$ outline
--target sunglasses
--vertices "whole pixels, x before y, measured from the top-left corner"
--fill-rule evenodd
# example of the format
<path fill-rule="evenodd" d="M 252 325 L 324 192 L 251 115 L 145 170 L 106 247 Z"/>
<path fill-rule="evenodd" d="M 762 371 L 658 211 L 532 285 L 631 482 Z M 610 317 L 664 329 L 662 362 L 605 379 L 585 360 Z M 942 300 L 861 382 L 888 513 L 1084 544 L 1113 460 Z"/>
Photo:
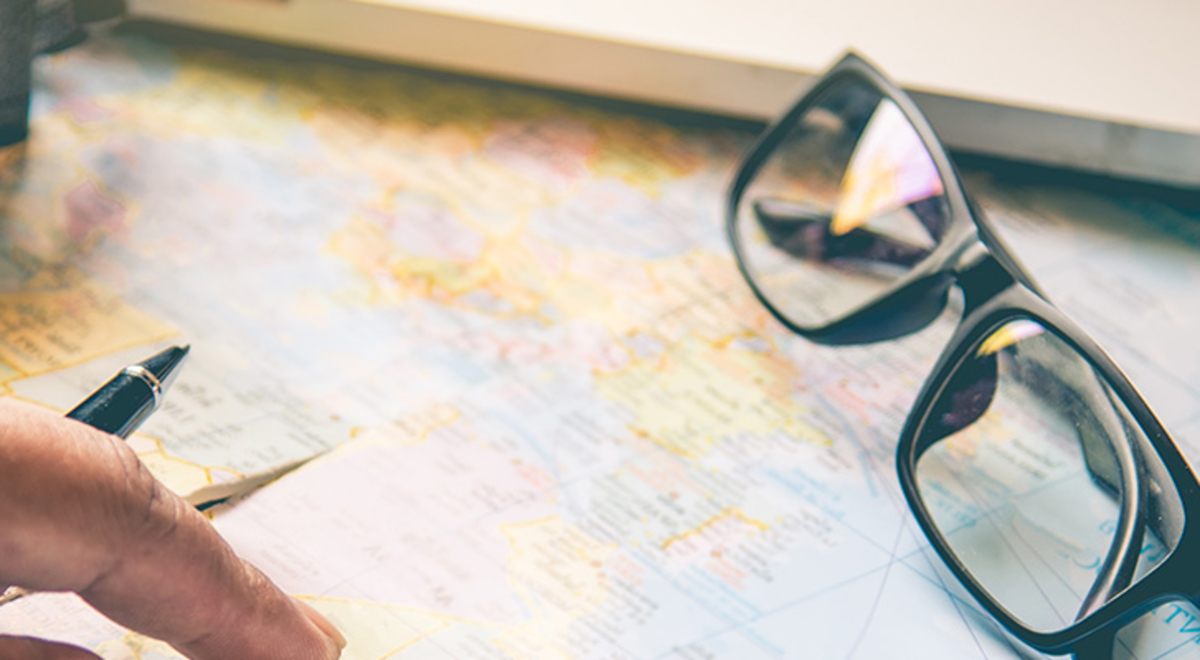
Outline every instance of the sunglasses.
<path fill-rule="evenodd" d="M 833 346 L 891 341 L 927 327 L 951 305 L 961 305 L 961 320 L 919 392 L 899 438 L 897 463 L 902 491 L 931 546 L 978 604 L 1022 642 L 1039 651 L 1090 659 L 1163 657 L 1164 652 L 1200 654 L 1200 638 L 1162 641 L 1135 622 L 1156 607 L 1175 600 L 1200 609 L 1200 530 L 1188 524 L 1200 510 L 1200 483 L 1150 408 L 1111 358 L 1048 299 L 966 193 L 950 157 L 911 98 L 864 60 L 850 53 L 837 63 L 758 139 L 739 168 L 727 198 L 727 229 L 740 269 L 758 299 L 789 329 L 814 342 Z"/>

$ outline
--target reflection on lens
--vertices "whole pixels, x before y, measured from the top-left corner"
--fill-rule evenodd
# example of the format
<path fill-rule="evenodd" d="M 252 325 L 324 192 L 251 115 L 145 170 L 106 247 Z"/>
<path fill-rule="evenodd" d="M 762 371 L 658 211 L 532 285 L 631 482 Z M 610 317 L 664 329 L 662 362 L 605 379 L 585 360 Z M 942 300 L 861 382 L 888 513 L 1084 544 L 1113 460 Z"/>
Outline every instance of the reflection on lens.
<path fill-rule="evenodd" d="M 932 406 L 918 442 L 929 447 L 917 460 L 916 481 L 923 503 L 953 555 L 992 600 L 1029 628 L 1045 632 L 1061 631 L 1096 610 L 1160 564 L 1177 544 L 1183 524 L 1180 501 L 1161 461 L 1128 410 L 1089 362 L 1051 330 L 1031 319 L 1017 319 L 993 329 L 955 369 Z M 1126 561 L 1108 561 L 1121 523 L 1122 503 L 1136 508 L 1126 521 L 1134 523 Z M 1122 465 L 1131 466 L 1130 476 L 1127 480 L 1120 477 Z"/>
<path fill-rule="evenodd" d="M 801 328 L 815 329 L 835 322 L 872 301 L 929 254 L 944 233 L 949 215 L 941 179 L 930 155 L 917 132 L 898 106 L 867 84 L 844 80 L 822 93 L 770 155 L 740 198 L 736 221 L 742 258 L 755 284 L 773 306 Z"/>
<path fill-rule="evenodd" d="M 1121 629 L 1118 633 L 1113 654 L 1114 660 L 1200 660 L 1200 613 L 1192 604 L 1185 601 L 1173 601 L 1160 606 Z"/>

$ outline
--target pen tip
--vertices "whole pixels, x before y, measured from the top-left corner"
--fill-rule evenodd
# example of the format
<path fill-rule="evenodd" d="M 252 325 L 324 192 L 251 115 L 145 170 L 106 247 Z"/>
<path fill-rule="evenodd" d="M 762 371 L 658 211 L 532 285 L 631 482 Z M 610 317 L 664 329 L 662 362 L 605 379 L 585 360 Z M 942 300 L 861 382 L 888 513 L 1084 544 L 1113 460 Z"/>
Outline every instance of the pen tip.
<path fill-rule="evenodd" d="M 168 348 L 141 362 L 140 366 L 149 371 L 162 383 L 164 391 L 173 380 L 179 368 L 184 361 L 190 349 L 190 345 L 176 346 Z"/>

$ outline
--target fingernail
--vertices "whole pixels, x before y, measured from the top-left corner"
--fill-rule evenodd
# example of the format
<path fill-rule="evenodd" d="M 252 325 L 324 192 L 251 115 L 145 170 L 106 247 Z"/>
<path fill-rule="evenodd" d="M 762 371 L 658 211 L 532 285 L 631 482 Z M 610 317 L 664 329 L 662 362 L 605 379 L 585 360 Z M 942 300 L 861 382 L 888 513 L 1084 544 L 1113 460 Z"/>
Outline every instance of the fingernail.
<path fill-rule="evenodd" d="M 297 599 L 292 599 L 299 605 L 301 609 L 312 622 L 335 643 L 339 651 L 343 650 L 347 644 L 347 640 L 337 628 L 326 618 L 310 605 Z"/>

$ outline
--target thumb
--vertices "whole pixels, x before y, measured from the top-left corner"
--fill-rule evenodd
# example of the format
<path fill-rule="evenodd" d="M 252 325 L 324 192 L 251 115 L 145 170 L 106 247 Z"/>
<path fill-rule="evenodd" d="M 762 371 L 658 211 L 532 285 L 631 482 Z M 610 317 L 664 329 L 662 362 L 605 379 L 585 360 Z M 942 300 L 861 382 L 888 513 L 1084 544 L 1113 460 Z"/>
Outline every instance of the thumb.
<path fill-rule="evenodd" d="M 280 591 L 266 576 L 240 559 L 202 515 L 155 480 L 123 441 L 83 424 L 0 399 L 0 520 L 0 584 L 16 584 L 32 590 L 73 590 L 116 623 L 167 642 L 193 660 L 333 660 L 344 642 L 331 625 Z M 0 659 L 61 656 L 0 655 Z"/>

